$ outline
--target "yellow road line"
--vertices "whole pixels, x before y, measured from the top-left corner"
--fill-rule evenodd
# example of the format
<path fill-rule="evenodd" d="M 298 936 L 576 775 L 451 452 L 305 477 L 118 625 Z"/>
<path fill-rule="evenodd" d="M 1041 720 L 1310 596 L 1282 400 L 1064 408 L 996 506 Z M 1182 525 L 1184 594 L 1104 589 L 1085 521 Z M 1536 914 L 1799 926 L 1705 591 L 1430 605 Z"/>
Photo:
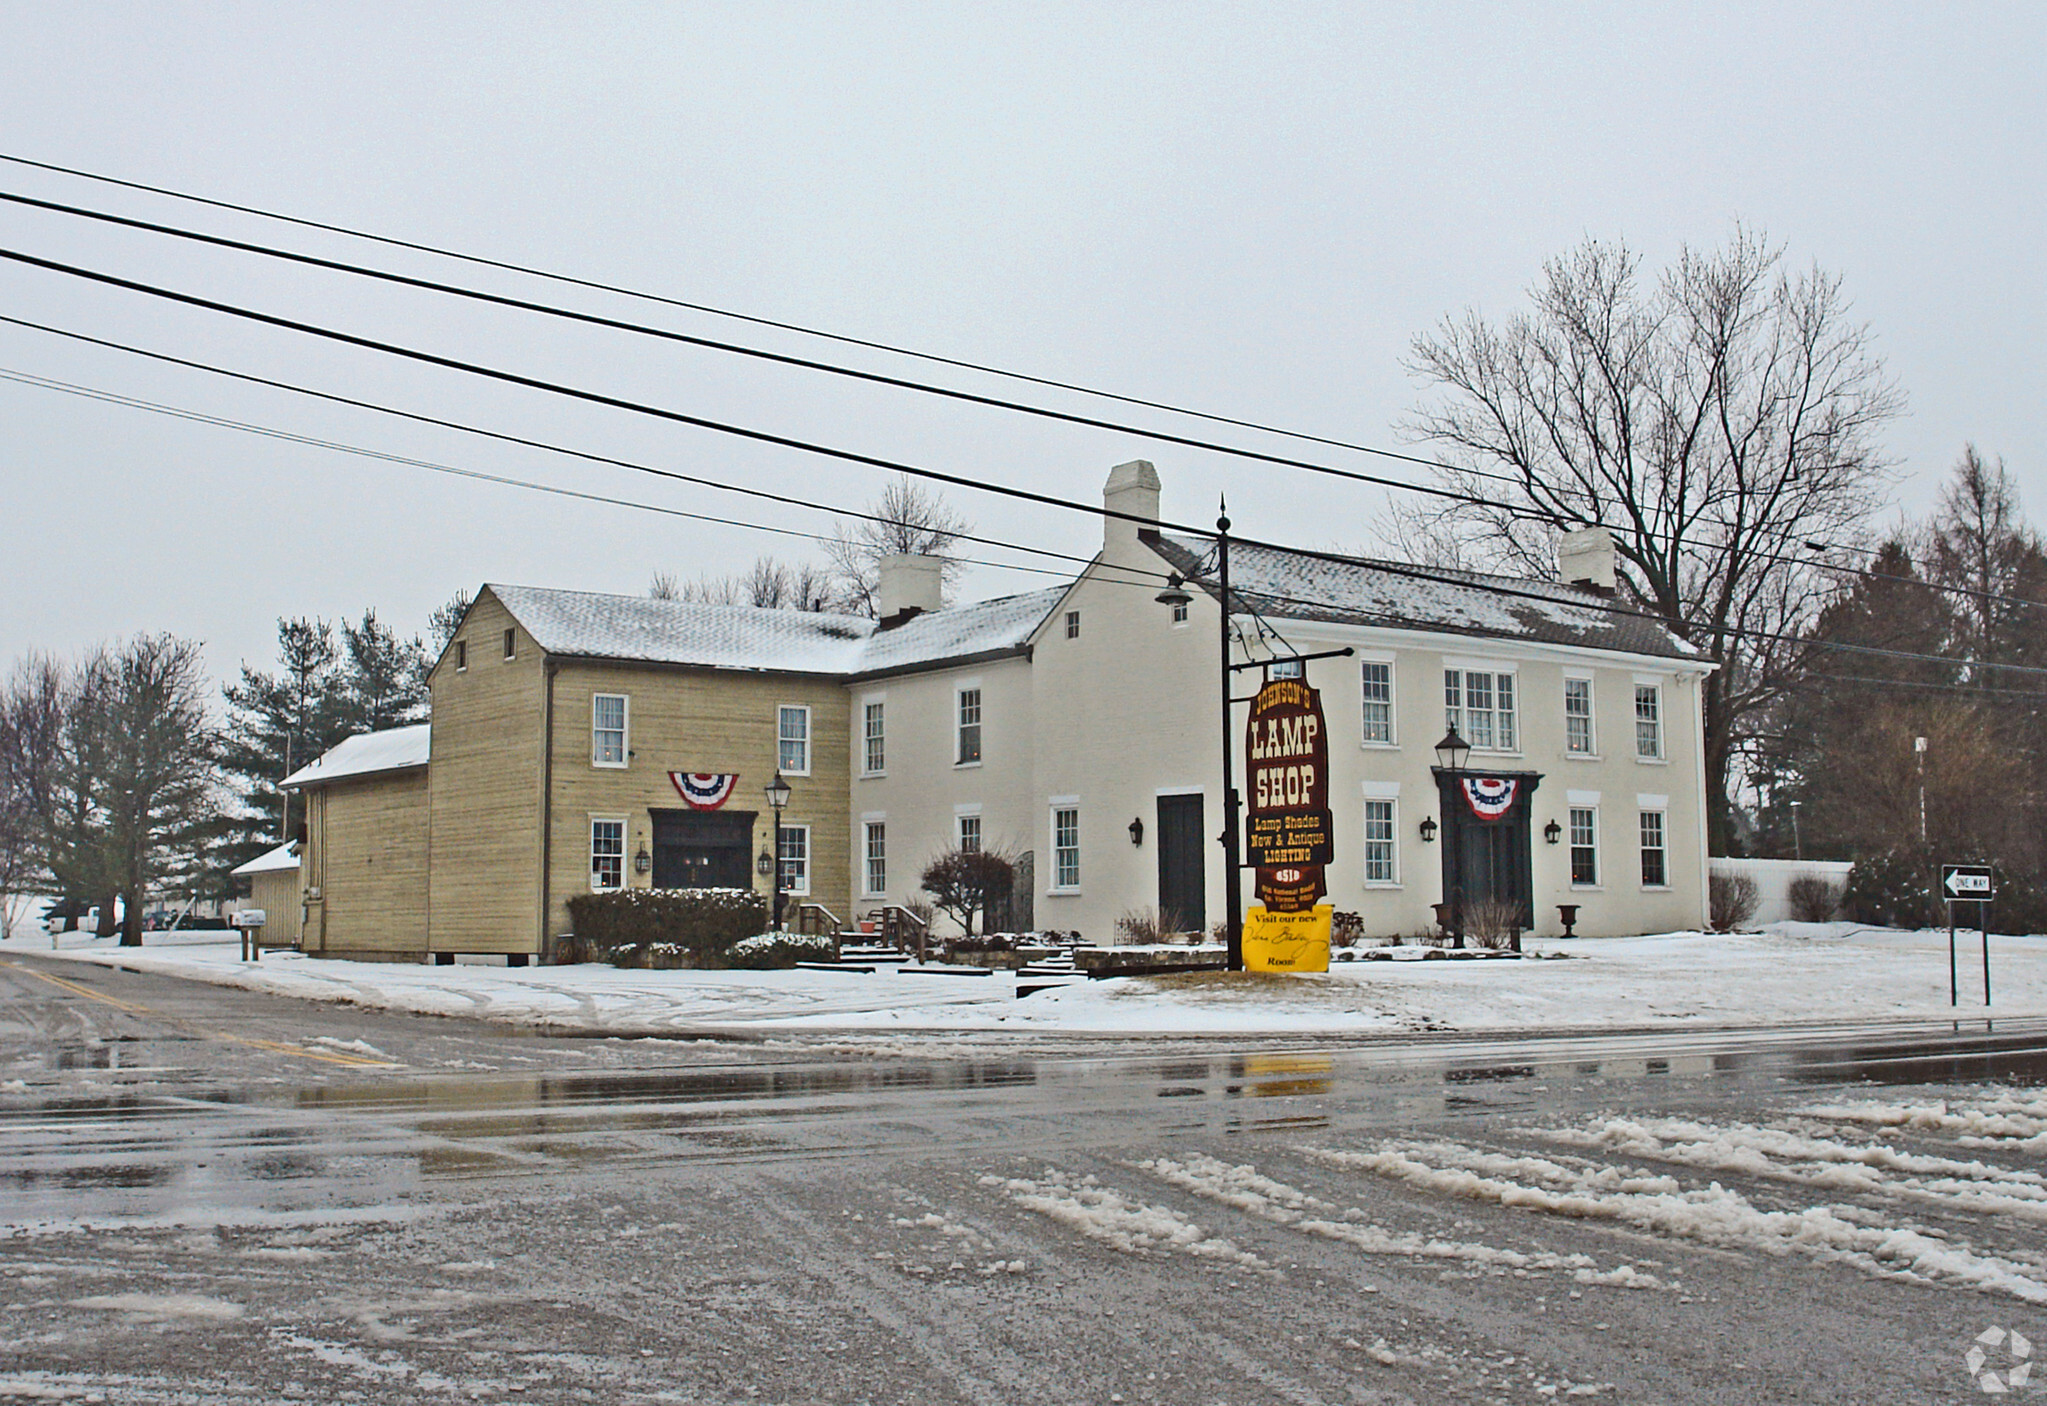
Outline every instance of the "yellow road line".
<path fill-rule="evenodd" d="M 213 1038 L 267 1051 L 349 1067 L 386 1068 L 403 1068 L 399 1063 L 336 1053 L 314 1051 L 287 1043 L 255 1039 L 217 1031 L 200 1032 Z M 109 1005 L 131 1014 L 150 1015 L 185 1028 L 176 1018 L 165 1016 L 144 1004 L 126 1001 L 103 994 L 78 983 L 10 961 L 5 965 L 80 996 Z"/>

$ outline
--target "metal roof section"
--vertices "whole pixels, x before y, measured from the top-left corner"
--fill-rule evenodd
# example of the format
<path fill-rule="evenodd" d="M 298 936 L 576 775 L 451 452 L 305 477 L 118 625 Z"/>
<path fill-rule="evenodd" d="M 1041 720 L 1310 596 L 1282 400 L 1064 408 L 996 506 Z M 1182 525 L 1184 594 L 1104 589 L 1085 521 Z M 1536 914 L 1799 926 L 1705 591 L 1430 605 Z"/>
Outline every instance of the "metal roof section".
<path fill-rule="evenodd" d="M 249 876 L 263 873 L 298 870 L 301 866 L 301 861 L 294 842 L 286 842 L 230 871 L 236 876 Z"/>
<path fill-rule="evenodd" d="M 1404 628 L 1424 632 L 1530 641 L 1673 659 L 1704 660 L 1698 649 L 1622 602 L 1574 586 L 1360 558 L 1333 558 L 1231 541 L 1231 590 L 1244 604 L 1274 619 Z M 1215 594 L 1212 580 L 1194 580 L 1209 541 L 1162 535 L 1143 539 L 1178 573 Z"/>
<path fill-rule="evenodd" d="M 349 737 L 310 764 L 289 775 L 281 784 L 284 789 L 295 789 L 348 779 L 427 766 L 430 752 L 430 725 L 425 723 Z"/>

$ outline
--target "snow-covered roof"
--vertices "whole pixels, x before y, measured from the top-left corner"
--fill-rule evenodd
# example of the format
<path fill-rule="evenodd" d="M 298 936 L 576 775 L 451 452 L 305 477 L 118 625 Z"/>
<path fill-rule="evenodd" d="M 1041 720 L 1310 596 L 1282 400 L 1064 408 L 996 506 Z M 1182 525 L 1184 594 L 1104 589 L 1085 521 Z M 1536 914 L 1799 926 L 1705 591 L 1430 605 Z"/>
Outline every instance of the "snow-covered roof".
<path fill-rule="evenodd" d="M 1020 649 L 1066 591 L 1064 586 L 924 613 L 894 628 L 873 633 L 862 647 L 857 673 L 878 674 L 988 656 Z"/>
<path fill-rule="evenodd" d="M 291 774 L 281 785 L 287 789 L 324 784 L 343 779 L 425 766 L 429 760 L 430 724 L 419 724 L 349 737 L 310 764 Z"/>
<path fill-rule="evenodd" d="M 1248 604 L 1271 618 L 1383 626 L 1444 633 L 1525 640 L 1687 660 L 1700 657 L 1697 649 L 1625 603 L 1573 586 L 1407 564 L 1315 555 L 1234 542 L 1231 549 L 1231 589 Z M 1196 579 L 1207 542 L 1163 535 L 1151 542 L 1155 550 L 1181 575 Z"/>
<path fill-rule="evenodd" d="M 247 876 L 263 873 L 295 870 L 300 867 L 300 859 L 293 841 L 278 846 L 232 870 L 232 875 Z"/>
<path fill-rule="evenodd" d="M 568 657 L 634 660 L 714 668 L 841 677 L 926 667 L 1020 647 L 1057 599 L 1059 590 L 1043 591 L 925 613 L 886 631 L 870 618 L 816 612 L 719 605 L 492 584 L 487 587 L 546 653 Z"/>

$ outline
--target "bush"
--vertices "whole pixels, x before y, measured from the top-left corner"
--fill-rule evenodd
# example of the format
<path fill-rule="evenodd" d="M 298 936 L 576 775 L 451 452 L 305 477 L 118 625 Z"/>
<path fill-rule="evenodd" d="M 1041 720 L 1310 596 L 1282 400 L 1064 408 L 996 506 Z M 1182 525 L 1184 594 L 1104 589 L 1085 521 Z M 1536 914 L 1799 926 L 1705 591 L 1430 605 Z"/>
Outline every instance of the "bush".
<path fill-rule="evenodd" d="M 2047 889 L 2039 880 L 2024 872 L 1998 869 L 1998 896 L 1991 909 L 1990 929 L 1994 932 L 2013 935 L 2047 934 Z M 1966 905 L 1957 905 L 1956 917 L 1964 923 L 1974 916 Z"/>
<path fill-rule="evenodd" d="M 1116 921 L 1116 928 L 1120 939 L 1128 943 L 1142 945 L 1170 944 L 1181 940 L 1187 929 L 1183 919 L 1170 909 L 1148 908 L 1127 910 Z"/>
<path fill-rule="evenodd" d="M 1524 926 L 1522 905 L 1516 901 L 1489 900 L 1465 905 L 1462 916 L 1464 932 L 1468 945 L 1480 949 L 1503 950 L 1508 948 Z"/>
<path fill-rule="evenodd" d="M 1792 919 L 1803 922 L 1820 923 L 1831 921 L 1839 911 L 1843 898 L 1843 889 L 1823 877 L 1815 875 L 1803 875 L 1792 880 L 1787 889 L 1787 899 Z"/>
<path fill-rule="evenodd" d="M 837 955 L 835 940 L 830 935 L 768 932 L 744 937 L 730 947 L 724 955 L 725 966 L 743 970 L 769 970 L 793 968 L 800 961 L 833 961 Z"/>
<path fill-rule="evenodd" d="M 1754 877 L 1745 873 L 1711 873 L 1709 877 L 1709 923 L 1714 932 L 1729 932 L 1750 922 L 1760 906 L 1760 886 Z"/>
<path fill-rule="evenodd" d="M 1842 903 L 1853 921 L 1875 925 L 1917 928 L 1944 923 L 1944 914 L 1932 894 L 1937 879 L 1938 867 L 1926 847 L 1909 845 L 1857 860 L 1848 880 Z"/>
<path fill-rule="evenodd" d="M 665 958 L 671 954 L 652 951 L 657 946 L 673 947 L 676 957 L 702 965 L 713 964 L 743 938 L 760 934 L 767 925 L 767 902 L 753 890 L 715 889 L 628 890 L 571 897 L 568 904 L 578 951 L 585 956 L 622 965 L 646 965 L 657 956 Z"/>

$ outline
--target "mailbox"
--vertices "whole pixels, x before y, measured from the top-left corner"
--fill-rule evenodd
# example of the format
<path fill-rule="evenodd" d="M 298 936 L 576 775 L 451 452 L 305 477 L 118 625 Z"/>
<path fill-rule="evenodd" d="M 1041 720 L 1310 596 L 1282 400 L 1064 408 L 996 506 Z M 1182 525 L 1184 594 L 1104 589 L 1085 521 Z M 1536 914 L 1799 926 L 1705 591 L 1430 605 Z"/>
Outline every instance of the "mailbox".
<path fill-rule="evenodd" d="M 267 916 L 264 909 L 242 909 L 230 915 L 230 925 L 237 928 L 259 928 L 265 925 Z"/>

